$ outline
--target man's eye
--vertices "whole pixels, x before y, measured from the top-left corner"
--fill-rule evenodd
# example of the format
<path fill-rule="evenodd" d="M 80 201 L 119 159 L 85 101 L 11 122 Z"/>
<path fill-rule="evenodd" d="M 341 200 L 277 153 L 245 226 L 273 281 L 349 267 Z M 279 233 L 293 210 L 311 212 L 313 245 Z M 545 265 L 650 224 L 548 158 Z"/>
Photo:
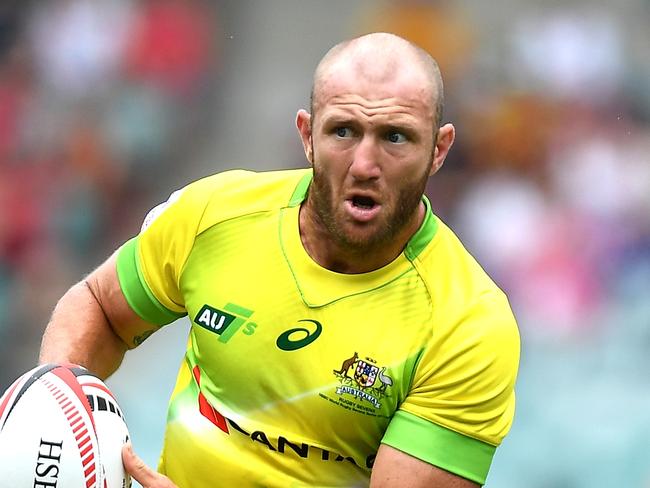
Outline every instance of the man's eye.
<path fill-rule="evenodd" d="M 342 138 L 347 138 L 352 136 L 352 131 L 350 128 L 344 127 L 339 127 L 335 129 L 335 133 L 337 137 Z"/>
<path fill-rule="evenodd" d="M 406 142 L 407 140 L 406 136 L 399 132 L 393 131 L 388 133 L 387 138 L 391 143 L 395 143 L 397 144 Z"/>

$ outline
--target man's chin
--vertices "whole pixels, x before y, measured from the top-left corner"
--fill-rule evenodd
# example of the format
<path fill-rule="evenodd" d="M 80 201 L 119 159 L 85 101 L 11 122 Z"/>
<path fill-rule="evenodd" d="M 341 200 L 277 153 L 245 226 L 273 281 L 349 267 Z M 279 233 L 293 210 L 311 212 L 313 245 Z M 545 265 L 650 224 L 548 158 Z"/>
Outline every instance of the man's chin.
<path fill-rule="evenodd" d="M 360 253 L 366 253 L 383 247 L 390 238 L 387 232 L 378 229 L 373 225 L 350 225 L 344 227 L 341 237 L 342 243 L 350 250 Z"/>

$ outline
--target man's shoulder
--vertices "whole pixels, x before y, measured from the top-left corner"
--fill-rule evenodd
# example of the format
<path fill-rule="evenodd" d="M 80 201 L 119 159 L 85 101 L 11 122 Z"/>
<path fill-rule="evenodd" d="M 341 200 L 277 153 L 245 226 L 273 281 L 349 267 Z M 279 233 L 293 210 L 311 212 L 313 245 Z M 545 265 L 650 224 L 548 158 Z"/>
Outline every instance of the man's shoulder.
<path fill-rule="evenodd" d="M 450 275 L 458 278 L 460 273 L 468 279 L 476 280 L 489 287 L 496 286 L 483 268 L 451 228 L 436 216 L 437 221 L 435 235 L 419 255 L 418 260 L 427 280 L 444 280 L 449 279 Z"/>
<path fill-rule="evenodd" d="M 183 190 L 183 198 L 190 206 L 203 214 L 201 227 L 206 228 L 218 222 L 254 213 L 276 210 L 291 205 L 294 195 L 304 181 L 310 179 L 311 169 L 297 169 L 259 172 L 255 171 L 237 169 L 222 172 L 196 180 Z"/>
<path fill-rule="evenodd" d="M 507 340 L 514 344 L 518 343 L 518 329 L 507 296 L 451 229 L 440 220 L 435 237 L 421 254 L 416 265 L 431 294 L 431 299 L 435 317 L 432 325 L 437 328 L 448 327 L 455 332 L 447 337 L 453 337 L 461 343 L 465 343 L 467 337 L 480 338 L 479 342 L 487 341 L 484 346 L 491 343 L 498 349 L 498 342 Z"/>
<path fill-rule="evenodd" d="M 419 270 L 421 276 L 427 283 L 435 303 L 453 304 L 453 308 L 460 311 L 467 307 L 475 306 L 477 302 L 487 300 L 494 303 L 496 307 L 509 309 L 505 295 L 498 285 L 451 229 L 439 219 L 435 236 L 419 256 L 416 266 Z"/>
<path fill-rule="evenodd" d="M 208 200 L 222 200 L 228 198 L 236 198 L 242 200 L 249 199 L 260 202 L 260 197 L 271 196 L 282 199 L 288 193 L 287 202 L 298 183 L 307 175 L 311 173 L 311 169 L 299 169 L 264 171 L 256 171 L 240 169 L 234 169 L 217 173 L 197 180 L 187 186 L 186 190 L 197 195 L 201 195 Z"/>

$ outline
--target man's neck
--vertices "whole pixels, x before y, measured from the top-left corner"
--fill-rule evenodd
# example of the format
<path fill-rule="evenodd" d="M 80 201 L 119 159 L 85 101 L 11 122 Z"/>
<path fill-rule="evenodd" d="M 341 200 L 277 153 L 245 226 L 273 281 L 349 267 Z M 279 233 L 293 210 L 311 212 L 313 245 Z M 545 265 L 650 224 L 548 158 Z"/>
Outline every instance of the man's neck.
<path fill-rule="evenodd" d="M 421 201 L 412 219 L 392 238 L 391 242 L 365 248 L 351 248 L 340 243 L 338 239 L 330 233 L 306 200 L 301 207 L 299 215 L 299 226 L 301 242 L 305 250 L 316 263 L 325 268 L 335 272 L 347 274 L 356 274 L 370 272 L 387 265 L 399 256 L 412 236 L 416 233 L 424 219 L 426 208 Z"/>

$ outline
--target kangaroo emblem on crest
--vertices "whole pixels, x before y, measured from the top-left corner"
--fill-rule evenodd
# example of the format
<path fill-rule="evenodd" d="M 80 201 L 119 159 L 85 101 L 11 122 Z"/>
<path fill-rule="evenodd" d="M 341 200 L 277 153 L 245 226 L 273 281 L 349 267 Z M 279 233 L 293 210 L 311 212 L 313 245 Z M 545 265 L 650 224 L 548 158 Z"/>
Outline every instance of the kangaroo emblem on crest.
<path fill-rule="evenodd" d="M 336 373 L 346 376 L 349 369 L 353 366 L 354 362 L 358 359 L 358 354 L 356 351 L 352 357 L 345 360 L 343 362 L 339 371 L 335 370 L 332 371 Z"/>

